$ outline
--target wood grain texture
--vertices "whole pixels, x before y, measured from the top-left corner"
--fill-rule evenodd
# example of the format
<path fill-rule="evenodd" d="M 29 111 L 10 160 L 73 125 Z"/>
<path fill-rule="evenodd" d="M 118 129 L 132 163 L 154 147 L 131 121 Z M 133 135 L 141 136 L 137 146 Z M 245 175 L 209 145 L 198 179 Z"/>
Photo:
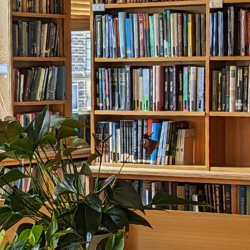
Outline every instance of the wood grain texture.
<path fill-rule="evenodd" d="M 126 241 L 125 250 L 150 250 L 154 249 L 161 250 L 218 250 L 250 250 L 250 216 L 247 216 L 219 214 L 199 213 L 191 212 L 171 211 L 167 212 L 161 211 L 146 211 L 146 218 L 152 226 L 153 230 L 152 229 L 140 226 L 131 226 L 129 235 Z"/>
<path fill-rule="evenodd" d="M 9 1 L 4 0 L 0 0 L 0 7 L 1 5 L 0 12 L 0 64 L 7 64 L 8 68 L 8 73 L 6 74 L 0 74 L 0 119 L 1 119 L 8 115 L 12 116 L 13 114 L 13 106 L 12 102 L 13 100 L 12 96 L 11 79 L 12 72 L 11 53 L 11 34 L 10 30 L 11 30 L 10 6 Z"/>

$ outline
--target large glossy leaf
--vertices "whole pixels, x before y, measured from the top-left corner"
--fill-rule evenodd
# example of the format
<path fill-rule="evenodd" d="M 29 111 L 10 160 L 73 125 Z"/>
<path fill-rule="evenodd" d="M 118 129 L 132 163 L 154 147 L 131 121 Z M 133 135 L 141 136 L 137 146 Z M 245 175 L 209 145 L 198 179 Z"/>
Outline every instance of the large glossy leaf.
<path fill-rule="evenodd" d="M 26 133 L 22 133 L 19 137 L 18 139 L 11 143 L 7 144 L 5 144 L 5 150 L 7 151 L 11 151 L 15 150 L 16 153 L 20 155 L 25 155 L 29 156 L 30 159 L 32 159 L 34 151 L 33 150 L 29 141 Z"/>
<path fill-rule="evenodd" d="M 118 180 L 115 185 L 113 189 L 111 189 L 108 185 L 107 189 L 108 195 L 111 200 L 115 203 L 125 207 L 137 209 L 143 212 L 144 212 L 143 204 L 139 195 L 135 190 L 130 183 L 124 180 Z"/>
<path fill-rule="evenodd" d="M 0 121 L 0 146 L 3 146 L 5 142 L 6 143 L 10 143 L 16 140 L 19 136 L 22 133 L 23 129 L 18 121 L 13 121 L 9 122 L 9 121 L 6 122 Z"/>
<path fill-rule="evenodd" d="M 8 183 L 8 184 L 24 178 L 28 178 L 30 177 L 24 174 L 18 169 L 13 169 L 4 174 L 0 176 L 0 187 L 2 187 Z"/>
<path fill-rule="evenodd" d="M 79 121 L 72 119 L 66 119 L 62 122 L 62 126 L 66 126 L 68 127 L 75 128 L 88 127 L 88 126 Z"/>
<path fill-rule="evenodd" d="M 163 191 L 160 191 L 156 193 L 151 202 L 149 205 L 165 206 L 168 205 L 190 205 L 207 206 L 211 206 L 203 202 L 198 202 L 184 199 L 168 194 L 167 193 Z"/>
<path fill-rule="evenodd" d="M 41 140 L 40 143 L 41 145 L 45 145 L 49 144 L 50 141 L 50 144 L 55 145 L 57 141 L 56 142 L 56 137 L 54 132 L 50 132 L 44 136 Z"/>
<path fill-rule="evenodd" d="M 24 250 L 27 244 L 28 244 L 28 240 L 24 241 L 22 241 L 15 244 L 11 249 L 12 250 Z"/>
<path fill-rule="evenodd" d="M 118 207 L 115 206 L 108 210 L 107 212 L 103 213 L 102 221 L 102 225 L 106 227 L 108 230 L 114 234 L 118 232 L 119 229 L 123 229 L 124 227 L 127 229 L 128 229 L 129 223 L 128 219 L 124 211 Z"/>
<path fill-rule="evenodd" d="M 57 217 L 55 218 L 58 220 L 63 219 L 61 218 L 68 217 L 69 215 L 73 215 L 75 212 L 77 208 L 76 205 L 74 208 L 67 211 L 61 214 Z"/>
<path fill-rule="evenodd" d="M 17 213 L 12 212 L 14 213 L 2 224 L 1 228 L 5 230 L 8 230 L 10 228 L 22 219 L 23 217 L 20 213 L 16 212 Z"/>
<path fill-rule="evenodd" d="M 57 136 L 57 140 L 60 141 L 62 139 L 64 139 L 68 137 L 75 136 L 80 136 L 80 135 L 77 131 L 72 128 L 64 126 L 63 126 L 59 128 L 58 131 Z"/>
<path fill-rule="evenodd" d="M 88 163 L 87 162 L 83 162 L 81 169 L 79 172 L 79 175 L 92 176 L 92 172 Z"/>
<path fill-rule="evenodd" d="M 90 242 L 92 238 L 92 237 L 97 231 L 101 223 L 102 210 L 102 204 L 100 200 L 97 196 L 93 194 L 89 194 L 85 199 L 84 201 L 78 204 L 78 207 L 76 211 L 74 216 L 75 228 L 77 233 L 82 236 L 85 241 Z"/>
<path fill-rule="evenodd" d="M 93 161 L 98 157 L 100 156 L 96 154 L 92 154 L 88 157 L 87 162 L 89 164 L 89 166 L 92 162 Z"/>
<path fill-rule="evenodd" d="M 58 241 L 58 245 L 55 250 L 79 250 L 81 246 L 82 245 L 87 242 L 79 235 L 74 233 L 71 233 L 64 235 L 60 237 Z"/>
<path fill-rule="evenodd" d="M 74 185 L 75 180 L 75 176 L 73 175 L 65 175 L 64 178 L 64 180 L 57 185 L 56 186 L 54 189 L 54 195 L 57 196 L 64 194 L 75 193 L 76 195 L 77 191 Z"/>
<path fill-rule="evenodd" d="M 115 175 L 111 175 L 111 176 L 104 180 L 99 183 L 99 190 L 96 192 L 98 193 L 102 192 L 115 178 Z"/>
<path fill-rule="evenodd" d="M 69 147 L 63 150 L 63 155 L 66 156 L 70 156 L 72 153 L 73 152 L 79 149 L 75 147 Z"/>
<path fill-rule="evenodd" d="M 131 209 L 124 208 L 120 208 L 123 210 L 127 217 L 128 218 L 129 224 L 133 224 L 140 225 L 152 228 L 152 227 L 148 221 L 136 213 L 130 210 Z"/>
<path fill-rule="evenodd" d="M 125 240 L 124 242 L 125 234 L 123 231 L 119 231 L 118 233 L 111 236 L 103 239 L 104 240 L 101 240 L 97 246 L 96 250 L 123 250 L 124 248 Z"/>
<path fill-rule="evenodd" d="M 24 216 L 28 216 L 35 213 L 37 212 L 35 211 L 39 211 L 43 204 L 41 203 L 43 202 L 38 202 L 36 198 L 38 196 L 36 195 L 31 195 L 27 193 L 21 192 L 21 191 L 17 189 L 13 189 L 15 190 L 12 194 L 10 198 L 10 204 L 14 212 L 18 212 Z"/>
<path fill-rule="evenodd" d="M 32 147 L 33 151 L 37 146 L 38 142 L 49 132 L 50 124 L 50 118 L 48 106 L 45 109 L 38 114 L 36 116 L 29 125 L 25 128 L 24 132 L 27 133 L 29 142 Z"/>
<path fill-rule="evenodd" d="M 58 225 L 56 220 L 54 216 L 52 217 L 52 221 L 47 230 L 46 234 L 45 238 L 46 236 L 46 241 L 49 247 L 52 248 L 54 246 L 55 240 L 54 234 L 55 234 L 58 228 Z"/>
<path fill-rule="evenodd" d="M 7 158 L 16 160 L 18 159 L 18 155 L 17 155 L 15 150 L 11 150 L 13 151 L 9 151 L 0 153 L 0 161 L 1 163 L 4 159 L 8 159 Z"/>
<path fill-rule="evenodd" d="M 13 213 L 14 213 L 12 209 L 9 205 L 4 205 L 4 206 L 0 208 L 0 227 L 7 219 L 8 221 L 8 217 L 9 219 Z"/>

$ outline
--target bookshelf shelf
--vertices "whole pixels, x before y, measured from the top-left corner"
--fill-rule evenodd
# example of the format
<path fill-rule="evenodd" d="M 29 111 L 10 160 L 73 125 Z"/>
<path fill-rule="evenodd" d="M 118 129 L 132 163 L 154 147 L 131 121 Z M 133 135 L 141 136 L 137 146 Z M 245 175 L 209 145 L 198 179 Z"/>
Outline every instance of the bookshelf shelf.
<path fill-rule="evenodd" d="M 202 57 L 149 57 L 131 58 L 94 58 L 94 62 L 99 63 L 103 63 L 103 62 L 107 63 L 116 62 L 123 62 L 130 63 L 137 62 L 141 63 L 146 62 L 148 63 L 153 62 L 192 62 L 205 62 L 206 58 L 201 56 Z"/>
<path fill-rule="evenodd" d="M 206 5 L 206 1 L 202 0 L 197 0 L 195 1 L 185 1 L 167 2 L 157 2 L 139 3 L 133 3 L 115 4 L 105 4 L 105 9 L 121 9 L 138 8 L 147 8 L 160 7 L 164 7 L 183 6 L 193 6 Z"/>
<path fill-rule="evenodd" d="M 250 3 L 250 0 L 224 0 L 224 2 L 222 3 L 227 4 L 235 4 L 246 3 Z"/>
<path fill-rule="evenodd" d="M 12 12 L 12 16 L 14 17 L 18 17 L 22 18 L 20 17 L 31 18 L 39 18 L 37 19 L 43 18 L 58 19 L 62 19 L 66 18 L 66 15 L 62 14 L 49 14 L 37 13 L 21 12 Z"/>
<path fill-rule="evenodd" d="M 209 112 L 209 115 L 212 117 L 250 117 L 250 113 L 244 112 Z"/>
<path fill-rule="evenodd" d="M 34 106 L 45 105 L 60 105 L 65 104 L 68 102 L 65 100 L 48 100 L 46 101 L 35 101 L 19 102 L 14 102 L 14 106 L 25 106 L 30 105 Z"/>
<path fill-rule="evenodd" d="M 26 61 L 35 62 L 65 62 L 66 60 L 66 58 L 64 57 L 13 57 L 13 61 L 19 62 L 18 61 L 22 62 Z"/>
<path fill-rule="evenodd" d="M 246 172 L 245 171 L 243 175 L 242 172 L 222 171 L 206 171 L 205 166 L 160 166 L 137 164 L 131 164 L 127 163 L 123 168 L 121 172 L 121 177 L 130 179 L 155 180 L 162 181 L 166 179 L 166 178 L 170 181 L 188 182 L 207 183 L 217 183 L 221 184 L 232 183 L 239 185 L 243 183 L 250 183 L 250 172 Z M 101 176 L 107 176 L 113 174 L 117 174 L 120 168 L 121 164 L 108 164 L 104 163 L 101 170 Z M 91 166 L 92 173 L 97 175 L 98 169 L 98 164 L 95 166 Z"/>
<path fill-rule="evenodd" d="M 124 111 L 106 110 L 95 110 L 94 113 L 96 115 L 111 115 L 130 116 L 148 116 L 150 117 L 155 116 L 159 117 L 174 116 L 188 116 L 193 117 L 191 116 L 198 117 L 203 117 L 205 116 L 205 112 L 194 112 L 170 111 Z"/>
<path fill-rule="evenodd" d="M 210 57 L 210 61 L 248 61 L 250 60 L 250 56 L 212 56 L 214 57 Z"/>

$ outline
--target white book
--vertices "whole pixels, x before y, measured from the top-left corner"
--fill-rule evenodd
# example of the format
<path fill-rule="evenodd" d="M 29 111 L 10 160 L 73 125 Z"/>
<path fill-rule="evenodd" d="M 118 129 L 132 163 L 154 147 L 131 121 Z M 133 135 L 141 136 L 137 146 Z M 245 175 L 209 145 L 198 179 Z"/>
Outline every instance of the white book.
<path fill-rule="evenodd" d="M 197 82 L 197 111 L 201 112 L 205 111 L 205 68 L 203 67 L 198 67 Z"/>
<path fill-rule="evenodd" d="M 113 140 L 112 136 L 109 138 L 109 162 L 112 163 L 113 163 Z M 109 122 L 108 124 L 109 128 L 109 135 L 112 135 L 113 128 L 113 122 Z"/>
<path fill-rule="evenodd" d="M 235 100 L 236 84 L 236 66 L 230 66 L 230 72 L 229 93 L 229 112 L 235 112 Z"/>
<path fill-rule="evenodd" d="M 153 14 L 154 24 L 154 37 L 155 53 L 155 57 L 159 57 L 160 53 L 160 49 L 159 46 L 160 48 L 159 35 L 159 18 L 158 16 L 160 15 L 156 14 Z"/>
<path fill-rule="evenodd" d="M 120 148 L 120 128 L 117 128 L 115 132 L 116 134 L 116 141 L 115 145 L 116 143 L 115 147 L 116 157 L 116 162 L 121 162 L 121 157 L 120 153 L 121 155 Z"/>
<path fill-rule="evenodd" d="M 196 107 L 197 107 L 196 103 L 197 99 L 197 67 L 191 67 L 190 72 L 191 81 L 190 88 L 190 94 L 189 111 L 196 111 Z"/>

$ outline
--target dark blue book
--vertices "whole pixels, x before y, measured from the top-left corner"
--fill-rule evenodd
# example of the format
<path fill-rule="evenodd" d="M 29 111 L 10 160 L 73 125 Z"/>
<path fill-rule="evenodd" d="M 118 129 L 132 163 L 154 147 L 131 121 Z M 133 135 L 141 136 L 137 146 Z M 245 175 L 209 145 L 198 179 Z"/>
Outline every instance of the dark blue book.
<path fill-rule="evenodd" d="M 160 139 L 162 124 L 163 123 L 159 123 L 153 122 L 152 125 L 152 134 L 151 139 L 157 141 L 161 140 Z M 155 148 L 151 154 L 150 157 L 150 164 L 152 165 L 156 165 L 158 152 L 158 148 Z"/>
<path fill-rule="evenodd" d="M 240 187 L 239 194 L 239 203 L 240 201 L 239 208 L 239 214 L 244 215 L 246 215 L 246 187 L 245 185 L 241 185 Z"/>
<path fill-rule="evenodd" d="M 113 17 L 112 15 L 108 15 L 108 33 L 109 49 L 109 57 L 112 58 L 113 56 Z"/>
<path fill-rule="evenodd" d="M 138 139 L 138 125 L 137 121 L 133 121 L 133 157 L 132 161 L 133 163 L 137 163 L 138 161 L 138 144 L 139 146 Z"/>
<path fill-rule="evenodd" d="M 231 185 L 227 184 L 223 185 L 223 197 L 226 197 L 224 198 L 225 200 L 225 205 L 223 211 L 225 213 L 231 214 Z"/>
<path fill-rule="evenodd" d="M 209 22 L 210 20 L 209 25 L 209 44 L 210 52 L 210 56 L 213 56 L 213 36 L 214 38 L 213 31 L 213 19 L 214 13 L 210 13 L 210 17 Z"/>
<path fill-rule="evenodd" d="M 131 57 L 135 57 L 134 48 L 134 30 L 133 17 L 133 13 L 129 13 L 130 25 L 129 32 L 130 30 L 129 36 L 130 34 L 131 48 Z"/>
<path fill-rule="evenodd" d="M 65 100 L 66 98 L 66 67 L 64 66 L 58 66 L 57 84 L 56 89 L 56 100 Z"/>
<path fill-rule="evenodd" d="M 213 56 L 218 56 L 218 13 L 213 13 Z"/>

